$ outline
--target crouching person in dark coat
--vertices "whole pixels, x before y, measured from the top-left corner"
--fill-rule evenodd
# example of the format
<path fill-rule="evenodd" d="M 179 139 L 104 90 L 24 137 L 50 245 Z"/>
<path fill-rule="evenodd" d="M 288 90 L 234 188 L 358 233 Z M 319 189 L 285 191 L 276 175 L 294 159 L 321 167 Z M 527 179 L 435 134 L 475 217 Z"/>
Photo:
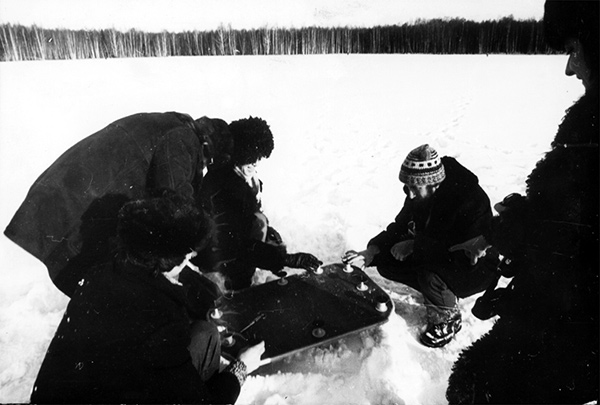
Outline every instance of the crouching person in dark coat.
<path fill-rule="evenodd" d="M 193 321 L 193 314 L 200 310 L 179 280 L 182 262 L 204 243 L 211 227 L 210 222 L 188 199 L 171 192 L 160 198 L 128 202 L 120 211 L 118 230 L 120 249 L 114 261 L 91 268 L 83 277 L 68 306 L 40 369 L 31 397 L 33 403 L 232 403 L 236 401 L 246 375 L 258 367 L 264 348 L 263 342 L 247 350 L 219 373 L 220 346 L 218 333 L 215 326 L 205 321 Z"/>
<path fill-rule="evenodd" d="M 122 118 L 78 142 L 60 156 L 32 185 L 24 201 L 5 230 L 6 236 L 45 264 L 53 283 L 70 298 L 81 278 L 81 272 L 100 260 L 110 259 L 116 234 L 117 212 L 126 201 L 151 197 L 156 190 L 167 188 L 197 199 L 204 171 L 211 163 L 219 164 L 227 160 L 232 145 L 224 120 L 203 117 L 195 120 L 186 114 L 175 112 L 141 113 Z"/>
<path fill-rule="evenodd" d="M 233 139 L 234 146 L 230 164 L 209 170 L 203 183 L 201 191 L 205 209 L 211 213 L 216 225 L 216 234 L 207 256 L 202 258 L 214 272 L 219 272 L 224 278 L 224 290 L 238 290 L 251 286 L 253 276 L 257 267 L 278 273 L 285 267 L 315 270 L 322 262 L 312 255 L 307 253 L 288 254 L 285 244 L 279 234 L 270 224 L 262 209 L 261 197 L 263 184 L 257 175 L 256 168 L 260 161 L 269 157 L 274 147 L 273 136 L 267 123 L 263 119 L 250 117 L 230 123 L 229 130 Z"/>
<path fill-rule="evenodd" d="M 427 306 L 428 326 L 419 339 L 425 346 L 440 347 L 448 343 L 461 328 L 461 317 L 456 298 L 464 298 L 485 290 L 496 278 L 498 255 L 492 251 L 486 252 L 488 245 L 485 239 L 490 233 L 492 216 L 490 202 L 486 194 L 480 186 L 475 175 L 451 157 L 439 157 L 436 151 L 428 145 L 423 145 L 410 152 L 402 165 L 399 176 L 407 195 L 403 208 L 387 229 L 369 241 L 367 249 L 360 252 L 348 251 L 342 259 L 347 262 L 375 266 L 383 277 L 405 284 L 422 292 Z"/>

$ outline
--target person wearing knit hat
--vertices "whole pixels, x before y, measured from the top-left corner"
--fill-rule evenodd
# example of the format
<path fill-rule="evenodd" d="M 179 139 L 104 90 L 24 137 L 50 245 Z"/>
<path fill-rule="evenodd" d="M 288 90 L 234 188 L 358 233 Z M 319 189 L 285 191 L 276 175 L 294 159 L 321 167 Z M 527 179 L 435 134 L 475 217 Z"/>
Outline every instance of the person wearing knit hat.
<path fill-rule="evenodd" d="M 258 175 L 257 168 L 260 162 L 270 156 L 274 148 L 273 136 L 269 126 L 263 119 L 255 117 L 235 121 L 229 124 L 229 130 L 233 138 L 233 151 L 230 164 L 214 170 L 209 170 L 201 189 L 203 206 L 215 221 L 217 230 L 210 249 L 205 250 L 206 254 L 198 256 L 195 260 L 204 267 L 222 276 L 224 290 L 238 290 L 250 287 L 257 268 L 269 270 L 276 274 L 281 274 L 284 267 L 314 270 L 323 263 L 310 253 L 301 252 L 290 254 L 278 232 L 272 227 L 262 208 L 261 196 L 263 184 Z"/>
<path fill-rule="evenodd" d="M 491 230 L 492 215 L 489 198 L 479 184 L 476 176 L 452 157 L 440 157 L 435 149 L 426 143 L 414 149 L 407 155 L 400 168 L 399 178 L 406 196 L 403 207 L 392 223 L 383 231 L 369 241 L 366 249 L 362 251 L 349 250 L 342 258 L 344 262 L 362 266 L 375 266 L 383 277 L 405 284 L 422 292 L 427 309 L 427 325 L 420 337 L 421 344 L 431 347 L 440 347 L 449 343 L 461 328 L 461 316 L 457 303 L 459 298 L 464 298 L 483 291 L 497 279 L 498 254 L 485 241 Z"/>
<path fill-rule="evenodd" d="M 75 292 L 47 352 L 38 374 L 31 397 L 32 403 L 235 403 L 247 374 L 258 368 L 264 348 L 264 342 L 248 348 L 221 371 L 220 340 L 216 326 L 205 319 L 209 307 L 202 310 L 197 306 L 196 294 L 182 278 L 189 279 L 194 271 L 183 266 L 196 249 L 202 249 L 212 232 L 212 223 L 206 214 L 196 208 L 195 200 L 165 189 L 158 197 L 128 202 L 120 209 L 118 226 L 119 248 L 114 260 L 97 264 L 87 272 Z"/>
<path fill-rule="evenodd" d="M 427 144 L 425 144 L 411 151 L 402 164 L 399 177 L 400 181 L 408 186 L 435 186 L 442 182 L 445 178 L 445 170 L 437 151 Z"/>

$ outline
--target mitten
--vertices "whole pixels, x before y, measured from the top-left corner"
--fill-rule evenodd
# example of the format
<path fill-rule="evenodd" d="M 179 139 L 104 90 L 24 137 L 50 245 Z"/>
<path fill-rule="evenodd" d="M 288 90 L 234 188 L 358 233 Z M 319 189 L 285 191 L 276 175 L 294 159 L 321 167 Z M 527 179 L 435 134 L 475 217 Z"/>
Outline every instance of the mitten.
<path fill-rule="evenodd" d="M 308 270 L 315 270 L 323 263 L 311 254 L 307 253 L 296 253 L 294 254 L 286 254 L 284 258 L 284 265 L 291 268 L 300 268 Z"/>

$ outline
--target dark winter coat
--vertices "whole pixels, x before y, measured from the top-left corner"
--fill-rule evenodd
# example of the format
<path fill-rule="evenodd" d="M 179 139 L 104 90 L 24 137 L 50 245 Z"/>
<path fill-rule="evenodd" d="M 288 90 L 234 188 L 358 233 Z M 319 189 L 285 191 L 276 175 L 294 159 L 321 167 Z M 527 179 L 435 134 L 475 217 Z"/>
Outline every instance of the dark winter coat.
<path fill-rule="evenodd" d="M 584 403 L 598 399 L 598 304 L 599 300 L 598 265 L 599 150 L 598 91 L 597 85 L 570 108 L 559 128 L 550 150 L 527 178 L 527 198 L 518 200 L 497 218 L 492 240 L 501 252 L 518 262 L 516 273 L 510 285 L 497 304 L 500 317 L 491 331 L 465 351 L 454 366 L 447 394 L 450 403 L 476 403 L 483 401 L 495 403 Z"/>
<path fill-rule="evenodd" d="M 33 403 L 234 403 L 241 388 L 236 377 L 228 372 L 217 373 L 204 384 L 193 364 L 187 348 L 190 342 L 190 303 L 184 287 L 173 284 L 161 275 L 155 276 L 139 268 L 108 264 L 90 270 L 73 296 L 49 348 L 38 375 L 31 398 Z"/>
<path fill-rule="evenodd" d="M 256 193 L 234 170 L 231 165 L 223 168 L 209 171 L 204 180 L 201 191 L 204 208 L 209 212 L 214 219 L 216 227 L 216 232 L 212 245 L 204 251 L 210 252 L 210 256 L 204 258 L 209 264 L 204 266 L 220 272 L 226 277 L 226 288 L 238 289 L 250 286 L 251 279 L 257 267 L 277 272 L 283 268 L 285 250 L 282 245 L 276 246 L 272 244 L 258 241 L 250 237 L 255 214 L 261 211 L 261 205 L 256 197 Z"/>
<path fill-rule="evenodd" d="M 589 92 L 570 108 L 559 128 L 550 151 L 539 161 L 527 180 L 527 196 L 500 216 L 493 237 L 494 244 L 505 254 L 519 261 L 519 270 L 514 278 L 512 298 L 508 299 L 505 316 L 530 316 L 537 320 L 558 317 L 564 318 L 565 322 L 588 322 L 598 317 L 598 253 L 599 161 L 598 90 Z M 531 310 L 522 312 L 523 305 Z"/>
<path fill-rule="evenodd" d="M 47 265 L 51 279 L 66 295 L 71 296 L 79 279 L 78 271 L 108 255 L 111 239 L 116 233 L 117 213 L 121 206 L 129 200 L 149 197 L 153 191 L 163 188 L 173 189 L 187 196 L 193 196 L 199 188 L 204 167 L 203 140 L 190 117 L 176 112 L 135 114 L 118 120 L 74 145 L 61 156 L 35 181 L 22 204 L 5 230 L 5 235 Z"/>
<path fill-rule="evenodd" d="M 466 270 L 471 267 L 469 260 L 463 251 L 449 252 L 450 247 L 481 235 L 489 237 L 492 216 L 489 198 L 480 186 L 475 175 L 451 157 L 443 157 L 442 161 L 447 176 L 427 203 L 417 203 L 407 197 L 402 209 L 393 222 L 385 230 L 369 241 L 368 245 L 377 245 L 382 252 L 388 252 L 393 245 L 403 240 L 414 239 L 413 258 L 415 262 L 444 267 L 451 263 Z"/>

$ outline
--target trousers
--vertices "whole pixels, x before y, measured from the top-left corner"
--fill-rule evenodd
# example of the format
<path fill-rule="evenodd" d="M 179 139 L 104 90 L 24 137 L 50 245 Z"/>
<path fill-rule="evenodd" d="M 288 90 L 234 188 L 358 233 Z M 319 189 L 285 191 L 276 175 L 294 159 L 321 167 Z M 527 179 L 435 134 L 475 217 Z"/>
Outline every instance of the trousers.
<path fill-rule="evenodd" d="M 192 359 L 192 363 L 197 370 L 203 382 L 205 382 L 212 377 L 215 373 L 219 371 L 220 366 L 221 346 L 220 335 L 215 325 L 210 322 L 202 320 L 198 320 L 191 323 L 191 339 L 188 348 Z"/>
<path fill-rule="evenodd" d="M 388 252 L 380 252 L 374 259 L 371 265 L 376 267 L 381 276 L 386 278 L 409 286 L 422 293 L 427 304 L 442 308 L 455 308 L 458 298 L 465 298 L 483 291 L 492 283 L 496 281 L 499 259 L 497 254 L 491 253 L 479 260 L 477 264 L 472 266 L 462 252 L 457 252 L 452 255 L 452 259 L 445 263 L 431 263 L 415 260 L 411 255 L 404 261 L 398 261 Z M 459 256 L 463 255 L 464 259 Z"/>

